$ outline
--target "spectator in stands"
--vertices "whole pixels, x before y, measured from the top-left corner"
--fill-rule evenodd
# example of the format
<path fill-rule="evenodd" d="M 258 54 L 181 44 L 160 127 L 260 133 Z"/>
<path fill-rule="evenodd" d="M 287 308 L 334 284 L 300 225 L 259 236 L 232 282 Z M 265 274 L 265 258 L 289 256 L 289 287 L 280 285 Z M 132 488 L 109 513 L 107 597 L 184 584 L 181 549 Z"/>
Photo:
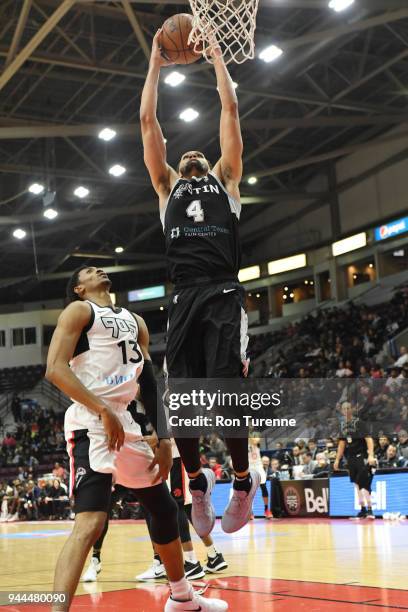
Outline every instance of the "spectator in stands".
<path fill-rule="evenodd" d="M 56 462 L 53 469 L 52 473 L 55 479 L 64 480 L 65 480 L 66 476 L 66 472 L 64 468 L 59 464 L 61 463 Z"/>
<path fill-rule="evenodd" d="M 286 454 L 285 458 L 287 463 L 292 467 L 296 465 L 302 465 L 302 456 L 300 447 L 297 444 L 293 446 L 293 448 Z"/>
<path fill-rule="evenodd" d="M 21 482 L 25 481 L 27 476 L 25 471 L 24 467 L 20 466 L 18 469 L 17 479 Z"/>
<path fill-rule="evenodd" d="M 218 461 L 222 462 L 226 451 L 226 446 L 224 442 L 216 433 L 212 433 L 209 438 L 209 447 L 211 452 L 217 457 Z"/>
<path fill-rule="evenodd" d="M 40 495 L 40 488 L 35 484 L 33 480 L 29 480 L 26 485 L 23 497 L 22 510 L 21 508 L 22 513 L 26 515 L 27 520 L 38 520 L 39 516 L 39 510 L 38 503 Z"/>
<path fill-rule="evenodd" d="M 352 377 L 353 373 L 352 369 L 346 365 L 344 361 L 339 361 L 338 367 L 335 374 L 336 377 L 339 378 Z M 351 362 L 346 362 L 349 363 Z"/>
<path fill-rule="evenodd" d="M 381 435 L 378 440 L 378 445 L 374 455 L 376 456 L 378 463 L 386 458 L 386 452 L 390 442 L 389 438 L 385 435 Z"/>
<path fill-rule="evenodd" d="M 398 437 L 397 452 L 398 456 L 403 458 L 407 463 L 408 461 L 408 434 L 406 430 L 402 429 L 398 432 Z"/>
<path fill-rule="evenodd" d="M 281 463 L 284 461 L 285 457 L 285 452 L 283 448 L 283 444 L 280 442 L 276 442 L 275 446 L 275 450 L 273 452 L 273 457 L 275 457 Z"/>
<path fill-rule="evenodd" d="M 401 345 L 400 350 L 400 355 L 393 365 L 397 368 L 401 368 L 408 363 L 408 352 L 406 347 Z"/>
<path fill-rule="evenodd" d="M 51 505 L 51 520 L 61 520 L 63 517 L 65 511 L 69 505 L 69 499 L 67 495 L 66 491 L 61 485 L 59 479 L 55 479 L 52 481 L 52 485 L 47 492 L 47 500 Z"/>
<path fill-rule="evenodd" d="M 304 478 L 312 478 L 314 473 L 314 471 L 317 465 L 317 461 L 313 460 L 312 455 L 310 452 L 306 452 L 303 457 L 303 468 L 301 473 L 301 477 Z"/>
<path fill-rule="evenodd" d="M 22 417 L 21 410 L 21 401 L 17 393 L 14 393 L 12 399 L 11 405 L 11 409 L 15 422 L 20 422 Z"/>
<path fill-rule="evenodd" d="M 18 521 L 19 517 L 20 507 L 23 501 L 23 496 L 24 490 L 20 480 L 17 479 L 12 482 L 11 492 L 9 489 L 7 494 L 8 502 L 8 511 L 7 522 L 11 522 Z"/>
<path fill-rule="evenodd" d="M 311 455 L 313 460 L 315 460 L 317 452 L 318 452 L 317 443 L 316 439 L 312 438 L 308 440 L 307 449 L 308 451 Z"/>
<path fill-rule="evenodd" d="M 385 383 L 385 387 L 389 390 L 389 392 L 393 393 L 397 392 L 400 387 L 401 383 L 401 379 L 399 377 L 399 371 L 398 369 L 393 367 L 390 372 L 390 374 Z"/>
<path fill-rule="evenodd" d="M 325 453 L 321 452 L 317 454 L 316 459 L 317 464 L 312 473 L 313 478 L 327 478 L 330 470 L 329 463 L 326 457 Z"/>
<path fill-rule="evenodd" d="M 337 445 L 332 438 L 327 438 L 326 443 L 325 454 L 329 462 L 334 462 L 336 457 L 337 450 Z"/>
<path fill-rule="evenodd" d="M 404 462 L 399 456 L 398 458 L 397 450 L 396 446 L 390 444 L 387 449 L 385 459 L 379 462 L 379 468 L 395 468 L 402 467 Z"/>
<path fill-rule="evenodd" d="M 222 479 L 225 480 L 230 480 L 232 479 L 233 469 L 231 456 L 228 453 L 224 455 L 224 461 L 222 465 Z"/>
<path fill-rule="evenodd" d="M 369 372 L 366 366 L 367 365 L 361 365 L 359 369 L 359 376 L 357 376 L 361 379 L 368 379 L 370 376 Z"/>
<path fill-rule="evenodd" d="M 217 481 L 222 479 L 222 466 L 217 462 L 217 458 L 214 456 L 210 456 L 208 459 L 209 467 L 214 473 L 216 477 Z"/>
<path fill-rule="evenodd" d="M 11 433 L 7 432 L 5 437 L 3 440 L 3 446 L 7 448 L 8 449 L 13 449 L 15 448 L 17 443 L 15 438 L 13 437 Z"/>

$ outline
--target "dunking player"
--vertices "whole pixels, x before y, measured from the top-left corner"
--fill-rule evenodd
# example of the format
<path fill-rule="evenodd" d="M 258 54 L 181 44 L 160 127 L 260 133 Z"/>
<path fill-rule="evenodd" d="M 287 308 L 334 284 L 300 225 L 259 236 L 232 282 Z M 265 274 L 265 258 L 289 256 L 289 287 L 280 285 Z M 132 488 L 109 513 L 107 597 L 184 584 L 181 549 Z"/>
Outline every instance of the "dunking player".
<path fill-rule="evenodd" d="M 204 154 L 198 151 L 189 151 L 182 155 L 177 172 L 168 165 L 163 135 L 156 115 L 160 69 L 169 63 L 161 56 L 159 44 L 160 30 L 154 38 L 150 64 L 142 96 L 140 114 L 145 160 L 153 186 L 159 197 L 160 213 L 166 241 L 166 253 L 171 280 L 176 286 L 169 307 L 169 321 L 166 356 L 169 379 L 202 378 L 234 378 L 247 374 L 248 364 L 246 359 L 247 335 L 247 318 L 243 308 L 244 292 L 237 279 L 240 263 L 240 250 L 238 234 L 238 223 L 241 211 L 239 185 L 242 174 L 242 142 L 237 100 L 233 85 L 219 49 L 214 49 L 214 64 L 221 104 L 220 140 L 221 157 L 212 170 Z M 192 496 L 192 518 L 195 529 L 201 537 L 211 533 L 215 520 L 215 514 L 210 495 L 216 480 L 212 470 L 201 469 L 198 439 L 177 439 L 177 444 L 189 477 Z M 231 454 L 235 475 L 233 495 L 222 519 L 222 526 L 225 532 L 235 532 L 250 519 L 252 502 L 260 479 L 257 472 L 249 472 L 247 439 L 226 439 Z"/>
<path fill-rule="evenodd" d="M 354 483 L 357 491 L 359 502 L 361 508 L 356 518 L 361 519 L 367 518 L 371 519 L 375 519 L 372 509 L 371 498 L 371 486 L 373 478 L 373 468 L 377 465 L 377 461 L 374 455 L 374 442 L 372 437 L 368 435 L 361 420 L 354 413 L 352 405 L 348 402 L 344 402 L 341 407 L 341 411 L 344 418 L 341 437 L 339 439 L 337 453 L 334 465 L 334 470 L 339 470 L 340 461 L 344 455 L 347 460 L 347 468 L 349 472 L 350 481 Z"/>
<path fill-rule="evenodd" d="M 49 348 L 46 377 L 70 397 L 74 403 L 68 408 L 65 418 L 65 435 L 71 462 L 71 492 L 74 496 L 75 525 L 61 552 L 55 570 L 54 589 L 68 594 L 68 603 L 54 605 L 54 611 L 68 610 L 73 598 L 87 554 L 102 532 L 106 523 L 113 481 L 130 488 L 137 488 L 139 500 L 148 510 L 152 517 L 151 529 L 156 548 L 163 560 L 170 583 L 171 595 L 163 610 L 224 610 L 229 607 L 224 601 L 205 599 L 195 594 L 184 576 L 183 557 L 177 522 L 177 507 L 165 483 L 172 464 L 170 440 L 162 439 L 154 452 L 142 438 L 140 427 L 125 408 L 135 396 L 139 379 L 142 400 L 150 420 L 157 431 L 157 420 L 160 416 L 156 385 L 149 353 L 149 334 L 143 319 L 122 308 L 114 308 L 109 293 L 111 282 L 103 270 L 92 267 L 83 267 L 74 272 L 67 287 L 67 294 L 72 303 L 61 314 Z"/>

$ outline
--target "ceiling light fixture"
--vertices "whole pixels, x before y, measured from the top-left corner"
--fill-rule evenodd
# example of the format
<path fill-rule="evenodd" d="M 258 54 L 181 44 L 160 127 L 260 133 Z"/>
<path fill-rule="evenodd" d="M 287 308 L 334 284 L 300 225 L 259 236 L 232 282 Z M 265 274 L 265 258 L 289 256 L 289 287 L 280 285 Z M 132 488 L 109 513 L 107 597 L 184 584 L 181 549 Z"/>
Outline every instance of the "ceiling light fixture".
<path fill-rule="evenodd" d="M 119 164 L 115 164 L 109 169 L 109 173 L 114 176 L 116 177 L 120 177 L 122 175 L 126 172 L 126 168 L 122 166 Z"/>
<path fill-rule="evenodd" d="M 271 45 L 263 49 L 259 55 L 259 58 L 266 63 L 268 63 L 272 62 L 276 60 L 283 54 L 283 50 L 279 47 L 275 45 Z"/>
<path fill-rule="evenodd" d="M 13 231 L 13 236 L 18 239 L 20 240 L 24 238 L 26 236 L 26 232 L 23 229 L 19 228 Z"/>
<path fill-rule="evenodd" d="M 353 4 L 354 4 L 355 0 L 330 0 L 329 4 L 328 6 L 336 12 L 340 12 L 348 8 Z"/>
<path fill-rule="evenodd" d="M 30 185 L 28 189 L 32 194 L 37 195 L 41 194 L 44 190 L 44 186 L 42 184 L 36 183 L 34 183 Z"/>
<path fill-rule="evenodd" d="M 166 84 L 171 86 L 172 87 L 176 87 L 180 85 L 185 79 L 186 77 L 178 71 L 174 71 L 167 75 L 167 76 L 164 81 Z"/>
<path fill-rule="evenodd" d="M 85 198 L 91 192 L 86 187 L 80 186 L 74 190 L 74 195 L 81 199 Z"/>
<path fill-rule="evenodd" d="M 51 208 L 48 208 L 43 212 L 43 216 L 48 219 L 51 220 L 55 219 L 58 215 L 58 213 L 55 209 Z"/>
<path fill-rule="evenodd" d="M 117 135 L 116 131 L 108 127 L 106 127 L 99 132 L 98 137 L 103 140 L 107 142 L 111 140 Z"/>
<path fill-rule="evenodd" d="M 199 114 L 196 110 L 191 108 L 188 108 L 181 112 L 179 116 L 183 121 L 188 122 L 194 121 L 199 115 Z"/>

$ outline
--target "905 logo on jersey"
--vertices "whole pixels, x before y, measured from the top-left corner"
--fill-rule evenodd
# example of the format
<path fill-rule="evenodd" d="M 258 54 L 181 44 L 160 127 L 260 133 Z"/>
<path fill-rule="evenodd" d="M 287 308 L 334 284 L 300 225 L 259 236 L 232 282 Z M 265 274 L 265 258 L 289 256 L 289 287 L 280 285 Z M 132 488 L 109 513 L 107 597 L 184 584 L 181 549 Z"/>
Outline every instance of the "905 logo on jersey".
<path fill-rule="evenodd" d="M 136 325 L 128 321 L 110 316 L 108 317 L 101 317 L 101 320 L 105 328 L 112 330 L 112 338 L 118 338 L 120 331 L 125 333 L 130 332 L 133 338 L 136 338 L 137 334 L 137 329 Z"/>

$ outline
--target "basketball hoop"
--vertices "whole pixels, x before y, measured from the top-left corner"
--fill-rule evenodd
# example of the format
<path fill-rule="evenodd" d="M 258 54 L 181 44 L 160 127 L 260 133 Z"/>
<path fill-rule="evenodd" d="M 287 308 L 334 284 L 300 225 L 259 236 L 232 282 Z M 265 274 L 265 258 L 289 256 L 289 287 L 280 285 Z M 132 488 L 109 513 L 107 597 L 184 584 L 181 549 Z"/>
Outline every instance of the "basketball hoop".
<path fill-rule="evenodd" d="M 215 40 L 221 48 L 226 65 L 232 62 L 240 64 L 249 59 L 253 59 L 255 55 L 255 48 L 254 37 L 256 26 L 256 18 L 259 0 L 190 0 L 193 17 L 193 28 L 188 41 L 194 45 L 194 50 L 202 54 L 208 62 L 213 62 L 212 51 Z"/>

